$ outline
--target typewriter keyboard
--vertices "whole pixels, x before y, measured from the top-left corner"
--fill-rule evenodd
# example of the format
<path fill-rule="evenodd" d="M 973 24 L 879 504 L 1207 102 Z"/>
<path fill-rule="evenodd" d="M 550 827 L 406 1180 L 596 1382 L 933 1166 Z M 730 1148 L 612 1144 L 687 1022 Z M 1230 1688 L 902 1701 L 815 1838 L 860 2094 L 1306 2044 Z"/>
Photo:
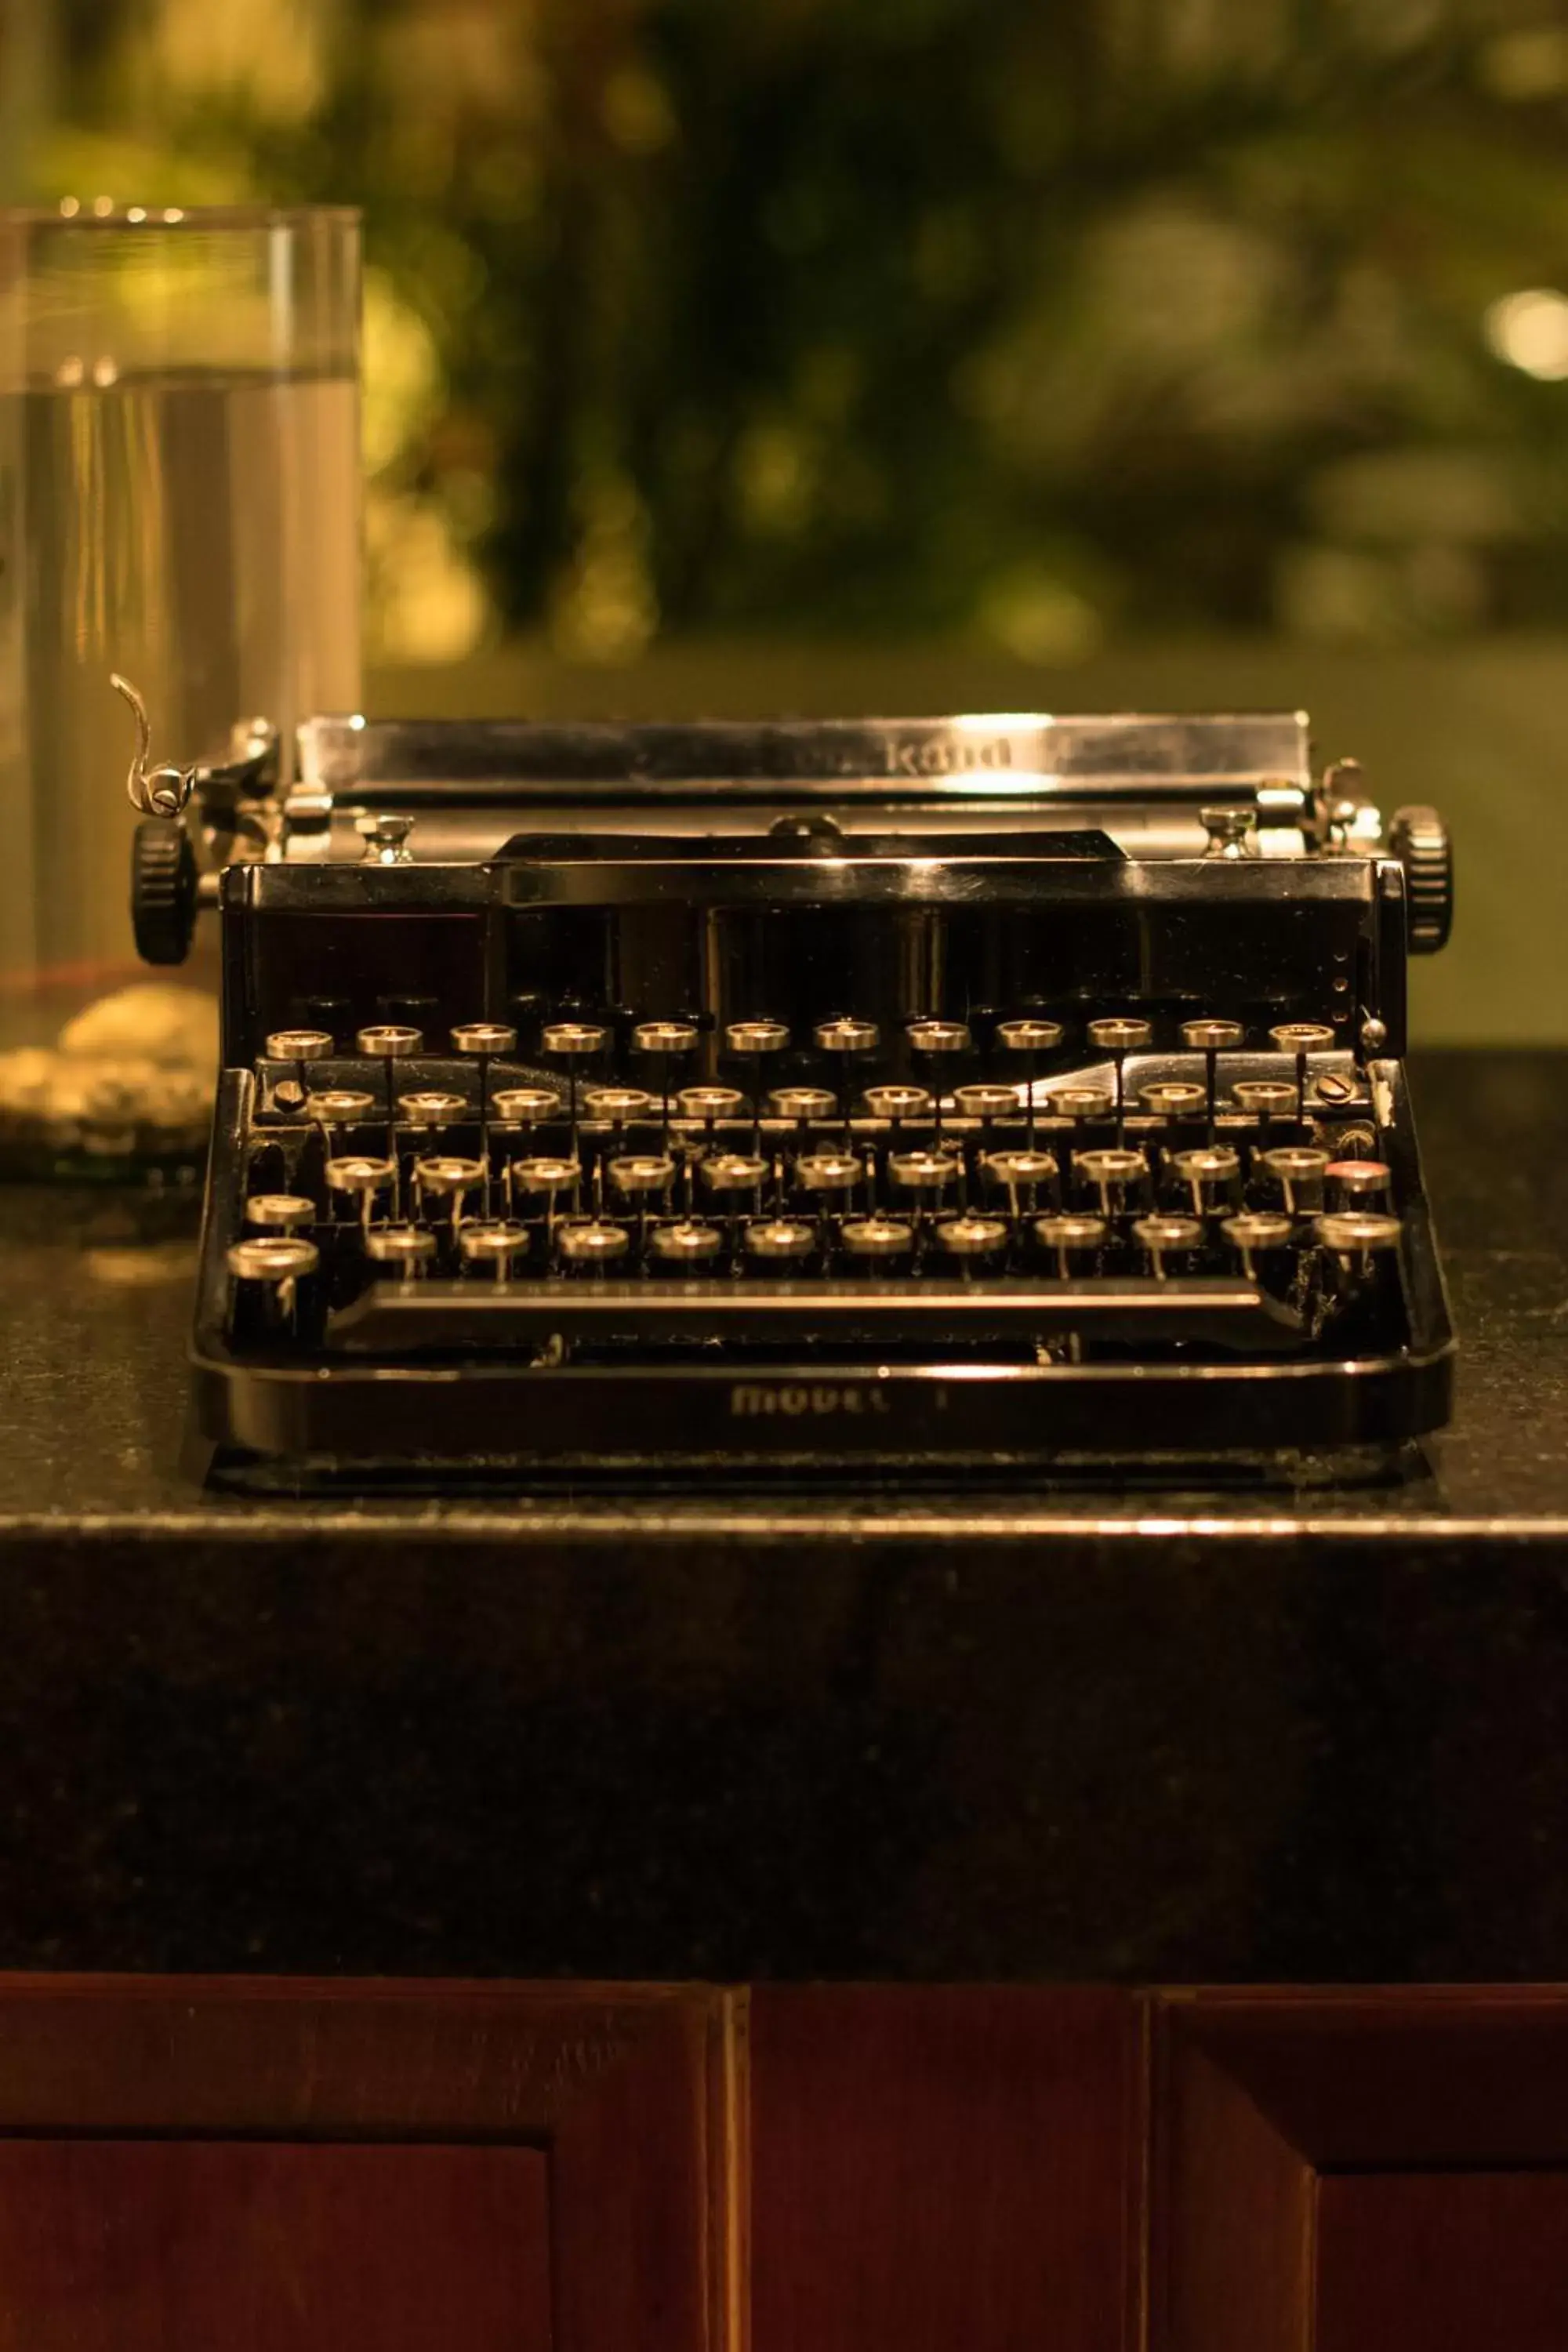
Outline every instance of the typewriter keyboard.
<path fill-rule="evenodd" d="M 761 1015 L 706 1037 L 683 1019 L 546 1022 L 525 1057 L 510 1027 L 470 1022 L 439 1035 L 390 1022 L 342 1039 L 320 1029 L 274 1033 L 255 1069 L 226 1261 L 231 1334 L 244 1345 L 362 1353 L 520 1348 L 535 1361 L 623 1347 L 900 1347 L 926 1357 L 975 1341 L 1032 1361 L 1084 1360 L 1107 1349 L 1264 1355 L 1346 1349 L 1398 1324 L 1402 1220 L 1386 1090 L 1327 1027 L 1300 1022 L 1256 1032 L 1219 1016 L 1157 1023 L 1128 1014 L 1066 1024 L 1033 1013 L 988 1021 L 915 1020 L 893 1039 L 852 1016 L 824 1021 L 805 1037 Z"/>

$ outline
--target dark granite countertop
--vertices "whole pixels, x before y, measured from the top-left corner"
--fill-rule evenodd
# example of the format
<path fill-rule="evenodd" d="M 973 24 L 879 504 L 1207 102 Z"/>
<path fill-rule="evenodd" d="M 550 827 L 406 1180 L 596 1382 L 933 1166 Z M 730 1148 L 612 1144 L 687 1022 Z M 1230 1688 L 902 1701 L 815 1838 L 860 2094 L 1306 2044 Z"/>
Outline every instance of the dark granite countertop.
<path fill-rule="evenodd" d="M 593 1491 L 264 1503 L 193 1492 L 176 1471 L 194 1221 L 189 1204 L 15 1189 L 0 1203 L 0 1965 L 810 1976 L 1424 1979 L 1568 1974 L 1568 1057 L 1433 1055 L 1415 1070 L 1415 1100 L 1464 1349 L 1456 1425 L 1378 1483 L 1086 1490 Z"/>

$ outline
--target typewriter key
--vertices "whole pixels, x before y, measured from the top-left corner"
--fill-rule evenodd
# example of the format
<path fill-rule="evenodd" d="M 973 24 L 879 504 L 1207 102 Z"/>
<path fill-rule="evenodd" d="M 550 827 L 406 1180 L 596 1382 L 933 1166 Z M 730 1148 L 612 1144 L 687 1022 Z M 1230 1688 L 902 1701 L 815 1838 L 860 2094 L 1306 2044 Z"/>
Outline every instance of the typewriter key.
<path fill-rule="evenodd" d="M 733 1118 L 744 1108 L 744 1097 L 736 1089 L 720 1086 L 698 1086 L 680 1090 L 678 1098 L 682 1116 L 687 1119 L 701 1119 L 710 1130 L 717 1119 Z"/>
<path fill-rule="evenodd" d="M 709 1190 L 717 1194 L 730 1196 L 758 1192 L 769 1174 L 769 1161 L 761 1155 L 722 1154 L 703 1160 L 700 1165 L 700 1174 Z"/>
<path fill-rule="evenodd" d="M 611 1184 L 616 1191 L 639 1200 L 663 1193 L 673 1181 L 676 1174 L 676 1164 L 673 1157 L 658 1154 L 642 1154 L 616 1158 L 609 1162 L 608 1174 Z"/>
<path fill-rule="evenodd" d="M 1010 1213 L 1016 1218 L 1020 1213 L 1019 1192 L 1028 1193 L 1030 1209 L 1034 1208 L 1036 1196 L 1041 1185 L 1055 1189 L 1058 1172 L 1056 1159 L 1052 1153 L 1026 1149 L 997 1151 L 983 1157 L 980 1170 L 989 1181 L 1005 1188 L 1008 1195 Z"/>
<path fill-rule="evenodd" d="M 995 1034 L 999 1046 L 1005 1052 L 1022 1054 L 1026 1057 L 1024 1086 L 1027 1117 L 1027 1141 L 1032 1150 L 1035 1141 L 1037 1108 L 1035 1092 L 1037 1055 L 1055 1049 L 1061 1042 L 1063 1032 L 1060 1024 L 1039 1018 L 1017 1018 L 998 1023 Z"/>
<path fill-rule="evenodd" d="M 1124 1148 L 1089 1150 L 1074 1154 L 1074 1169 L 1098 1190 L 1101 1215 L 1109 1219 L 1125 1207 L 1128 1190 L 1148 1174 L 1147 1163 L 1142 1151 Z"/>
<path fill-rule="evenodd" d="M 1313 1200 L 1301 1200 L 1300 1194 L 1321 1195 L 1323 1176 L 1330 1163 L 1327 1152 L 1309 1146 L 1286 1146 L 1259 1151 L 1258 1163 L 1280 1185 L 1287 1214 L 1296 1215 L 1314 1205 Z"/>
<path fill-rule="evenodd" d="M 845 1252 L 852 1256 L 883 1262 L 909 1256 L 914 1249 L 915 1229 L 904 1221 L 874 1214 L 868 1217 L 847 1219 L 840 1227 L 838 1238 Z"/>
<path fill-rule="evenodd" d="M 499 1090 L 493 1097 L 492 1107 L 494 1114 L 504 1125 L 528 1128 L 556 1116 L 563 1108 L 563 1098 L 557 1089 L 535 1086 L 525 1086 Z"/>
<path fill-rule="evenodd" d="M 933 1019 L 921 1019 L 909 1024 L 905 1032 L 912 1050 L 923 1055 L 939 1055 L 967 1052 L 972 1046 L 972 1034 L 966 1024 L 954 1021 Z"/>
<path fill-rule="evenodd" d="M 346 1089 L 327 1089 L 312 1095 L 309 1099 L 310 1115 L 324 1129 L 326 1151 L 329 1161 L 333 1155 L 338 1130 L 365 1122 L 375 1111 L 374 1097 L 366 1092 Z"/>
<path fill-rule="evenodd" d="M 545 1024 L 542 1035 L 542 1050 L 573 1061 L 595 1055 L 604 1050 L 608 1039 L 608 1031 L 600 1024 L 569 1021 Z"/>
<path fill-rule="evenodd" d="M 1112 1055 L 1115 1073 L 1115 1106 L 1119 1144 L 1124 1140 L 1125 1098 L 1125 1055 L 1130 1052 L 1149 1050 L 1152 1037 L 1151 1023 L 1140 1017 L 1106 1017 L 1089 1021 L 1087 1026 L 1088 1040 L 1097 1050 Z"/>
<path fill-rule="evenodd" d="M 437 1155 L 416 1160 L 414 1164 L 414 1181 L 422 1215 L 426 1198 L 449 1201 L 450 1231 L 455 1242 L 460 1224 L 465 1196 L 482 1186 L 486 1171 L 483 1160 L 458 1156 Z"/>
<path fill-rule="evenodd" d="M 939 1220 L 932 1229 L 936 1244 L 948 1254 L 972 1263 L 994 1255 L 1006 1244 L 1010 1230 L 1006 1222 L 999 1218 L 971 1214 L 963 1214 Z"/>
<path fill-rule="evenodd" d="M 654 1226 L 647 1239 L 654 1255 L 666 1262 L 685 1266 L 710 1264 L 720 1255 L 722 1239 L 720 1227 L 688 1218 L 673 1223 Z"/>
<path fill-rule="evenodd" d="M 479 1116 L 482 1149 L 488 1160 L 489 1151 L 489 1065 L 494 1056 L 514 1053 L 518 1039 L 517 1029 L 510 1024 L 477 1022 L 455 1025 L 450 1034 L 452 1047 L 457 1054 L 477 1059 L 479 1069 Z"/>
<path fill-rule="evenodd" d="M 1239 1109 L 1258 1118 L 1265 1145 L 1273 1121 L 1278 1118 L 1287 1117 L 1297 1109 L 1300 1099 L 1297 1087 L 1283 1081 L 1268 1079 L 1234 1081 L 1231 1091 L 1233 1099 Z"/>
<path fill-rule="evenodd" d="M 693 1024 L 673 1020 L 655 1020 L 637 1024 L 633 1031 L 633 1045 L 640 1053 L 671 1057 L 695 1050 L 699 1040 L 699 1031 Z"/>
<path fill-rule="evenodd" d="M 545 1196 L 547 1223 L 553 1228 L 557 1213 L 556 1203 L 561 1194 L 570 1192 L 574 1199 L 581 1181 L 581 1164 L 574 1158 L 538 1156 L 521 1158 L 508 1165 L 506 1183 L 509 1206 L 514 1207 L 517 1192 Z"/>
<path fill-rule="evenodd" d="M 987 1127 L 992 1118 L 1016 1112 L 1021 1108 L 1018 1088 L 1005 1085 L 977 1083 L 958 1087 L 953 1097 L 956 1109 L 962 1116 L 979 1118 Z"/>
<path fill-rule="evenodd" d="M 1174 1119 L 1189 1115 L 1204 1108 L 1207 1092 L 1204 1087 L 1189 1080 L 1162 1079 L 1145 1084 L 1140 1090 L 1139 1102 L 1145 1110 L 1156 1116 Z"/>
<path fill-rule="evenodd" d="M 1270 1040 L 1279 1051 L 1294 1056 L 1302 1140 L 1310 1139 L 1310 1128 L 1306 1114 L 1309 1054 L 1331 1050 L 1337 1041 L 1332 1027 L 1314 1023 L 1289 1023 L 1273 1026 L 1269 1032 Z"/>
<path fill-rule="evenodd" d="M 291 1234 L 315 1223 L 318 1210 L 313 1200 L 304 1196 L 279 1193 L 253 1195 L 247 1200 L 245 1209 L 247 1223 L 264 1231 Z"/>
<path fill-rule="evenodd" d="M 1259 1212 L 1240 1214 L 1225 1220 L 1220 1230 L 1240 1255 L 1243 1271 L 1249 1280 L 1256 1277 L 1255 1257 L 1258 1252 L 1288 1246 L 1295 1230 L 1291 1217 L 1276 1213 Z"/>
<path fill-rule="evenodd" d="M 1112 1097 L 1102 1088 L 1069 1086 L 1057 1088 L 1049 1097 L 1053 1108 L 1077 1121 L 1105 1119 L 1112 1114 L 1113 1103 Z"/>
<path fill-rule="evenodd" d="M 1105 1244 L 1108 1229 L 1105 1220 L 1097 1216 L 1078 1214 L 1052 1214 L 1036 1219 L 1034 1232 L 1042 1244 L 1056 1254 L 1058 1276 L 1063 1281 L 1071 1278 L 1071 1257 L 1096 1252 Z"/>
<path fill-rule="evenodd" d="M 797 1262 L 809 1257 L 816 1248 L 817 1237 L 816 1227 L 805 1221 L 789 1218 L 776 1218 L 749 1224 L 745 1235 L 745 1245 L 749 1253 L 770 1262 Z"/>
<path fill-rule="evenodd" d="M 1170 1167 L 1190 1192 L 1194 1215 L 1202 1218 L 1215 1209 L 1221 1189 L 1232 1187 L 1240 1173 L 1240 1162 L 1237 1151 L 1227 1146 L 1213 1146 L 1178 1150 L 1170 1155 Z"/>
<path fill-rule="evenodd" d="M 325 1180 L 331 1192 L 346 1195 L 358 1202 L 358 1219 L 362 1229 L 368 1232 L 376 1195 L 393 1191 L 396 1174 L 395 1164 L 389 1159 L 353 1156 L 335 1158 L 325 1168 Z"/>
<path fill-rule="evenodd" d="M 767 1019 L 755 1019 L 731 1024 L 726 1030 L 726 1043 L 731 1052 L 739 1055 L 759 1055 L 784 1049 L 789 1045 L 790 1032 L 784 1024 Z"/>
<path fill-rule="evenodd" d="M 862 1161 L 851 1153 L 821 1152 L 803 1155 L 795 1161 L 794 1174 L 802 1189 L 827 1195 L 853 1191 L 861 1181 L 865 1172 Z"/>
<path fill-rule="evenodd" d="M 880 1038 L 876 1024 L 841 1016 L 818 1024 L 815 1031 L 816 1044 L 820 1050 L 851 1055 L 875 1051 Z"/>
<path fill-rule="evenodd" d="M 804 1129 L 809 1122 L 829 1119 L 837 1109 L 837 1097 L 825 1089 L 803 1086 L 778 1089 L 769 1095 L 769 1107 L 774 1116 L 796 1121 Z"/>
<path fill-rule="evenodd" d="M 384 1023 L 360 1029 L 356 1035 L 356 1050 L 361 1055 L 382 1060 L 384 1066 L 384 1098 L 387 1132 L 386 1156 L 393 1157 L 395 1151 L 395 1066 L 399 1060 L 416 1057 L 424 1051 L 424 1034 L 416 1027 Z"/>
<path fill-rule="evenodd" d="M 315 1244 L 298 1235 L 268 1235 L 242 1241 L 230 1246 L 226 1254 L 227 1268 L 237 1283 L 258 1286 L 265 1298 L 269 1319 L 292 1328 L 297 1322 L 298 1281 L 316 1273 L 321 1258 Z"/>
<path fill-rule="evenodd" d="M 465 1097 L 455 1094 L 431 1090 L 401 1095 L 397 1098 L 398 1109 L 406 1124 L 416 1129 L 438 1132 L 465 1115 L 470 1108 Z"/>
<path fill-rule="evenodd" d="M 919 1192 L 929 1192 L 939 1196 L 957 1181 L 962 1164 L 951 1152 L 944 1150 L 914 1150 L 889 1154 L 888 1160 L 889 1180 L 896 1188 Z"/>
<path fill-rule="evenodd" d="M 1214 1141 L 1217 1100 L 1217 1059 L 1220 1052 L 1239 1050 L 1246 1039 L 1243 1024 L 1232 1020 L 1204 1017 L 1183 1022 L 1181 1028 L 1183 1042 L 1187 1050 L 1203 1052 L 1205 1057 L 1205 1085 L 1209 1142 Z"/>
<path fill-rule="evenodd" d="M 330 1033 L 318 1030 L 300 1029 L 281 1031 L 268 1034 L 266 1043 L 268 1059 L 290 1062 L 294 1065 L 295 1079 L 301 1103 L 308 1104 L 310 1093 L 308 1065 L 329 1058 L 334 1051 L 335 1040 Z"/>
<path fill-rule="evenodd" d="M 1314 1229 L 1318 1240 L 1345 1265 L 1353 1266 L 1363 1277 L 1370 1273 L 1374 1255 L 1396 1250 L 1402 1235 L 1402 1221 L 1395 1215 L 1359 1213 L 1342 1213 L 1317 1217 Z"/>
<path fill-rule="evenodd" d="M 868 1087 L 864 1097 L 866 1108 L 873 1118 L 889 1119 L 895 1130 L 905 1118 L 922 1118 L 930 1116 L 933 1107 L 931 1095 L 925 1089 L 909 1085 L 888 1084 Z"/>
<path fill-rule="evenodd" d="M 405 1284 L 416 1278 L 435 1257 L 435 1239 L 427 1229 L 405 1223 L 374 1226 L 365 1236 L 364 1246 L 367 1257 L 374 1265 L 396 1274 Z"/>
<path fill-rule="evenodd" d="M 1134 1237 L 1149 1255 L 1155 1278 L 1161 1280 L 1166 1279 L 1165 1258 L 1169 1253 L 1189 1251 L 1199 1246 L 1203 1239 L 1203 1226 L 1197 1219 L 1180 1215 L 1153 1215 L 1135 1220 L 1132 1228 Z"/>
<path fill-rule="evenodd" d="M 516 1263 L 527 1253 L 530 1239 L 525 1228 L 511 1221 L 474 1220 L 463 1224 L 458 1233 L 458 1249 L 464 1263 L 473 1268 L 489 1272 L 497 1285 L 504 1285 Z"/>
<path fill-rule="evenodd" d="M 630 1252 L 630 1235 L 621 1225 L 598 1220 L 562 1224 L 555 1238 L 560 1254 L 572 1268 L 592 1270 L 622 1259 Z"/>
<path fill-rule="evenodd" d="M 1324 1171 L 1325 1185 L 1331 1191 L 1338 1203 L 1352 1209 L 1369 1206 L 1387 1198 L 1392 1182 L 1392 1171 L 1386 1163 L 1370 1159 L 1342 1159 L 1331 1161 Z"/>
<path fill-rule="evenodd" d="M 596 1121 L 608 1121 L 617 1131 L 629 1119 L 651 1111 L 654 1106 L 652 1096 L 644 1090 L 619 1087 L 604 1087 L 588 1089 L 584 1094 L 583 1106 L 585 1116 Z"/>

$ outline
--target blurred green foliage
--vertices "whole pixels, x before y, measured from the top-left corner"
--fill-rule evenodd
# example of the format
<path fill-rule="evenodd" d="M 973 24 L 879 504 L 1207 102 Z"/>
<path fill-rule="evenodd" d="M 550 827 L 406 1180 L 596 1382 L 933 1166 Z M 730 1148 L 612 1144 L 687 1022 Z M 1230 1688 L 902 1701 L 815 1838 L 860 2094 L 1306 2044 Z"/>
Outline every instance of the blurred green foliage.
<path fill-rule="evenodd" d="M 393 656 L 449 659 L 500 628 L 542 628 L 573 658 L 627 661 L 661 630 L 948 635 L 1056 665 L 1151 628 L 1267 629 L 1373 646 L 1493 625 L 1568 619 L 1568 25 L 1546 0 L 73 0 L 53 11 L 60 44 L 52 127 L 37 152 L 40 192 L 184 203 L 244 195 L 363 202 L 367 215 L 367 450 L 374 625 Z"/>

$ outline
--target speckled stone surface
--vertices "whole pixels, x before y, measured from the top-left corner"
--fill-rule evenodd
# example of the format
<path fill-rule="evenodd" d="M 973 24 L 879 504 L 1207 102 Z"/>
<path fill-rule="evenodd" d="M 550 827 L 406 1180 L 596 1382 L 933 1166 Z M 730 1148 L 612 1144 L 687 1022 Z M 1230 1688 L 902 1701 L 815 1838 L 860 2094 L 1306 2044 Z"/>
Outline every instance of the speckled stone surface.
<path fill-rule="evenodd" d="M 189 1205 L 13 1189 L 0 1210 L 0 1966 L 808 1977 L 1418 1979 L 1568 1976 L 1568 1057 L 1454 1055 L 1418 1066 L 1415 1099 L 1465 1352 L 1456 1427 L 1381 1485 L 1252 1489 L 594 1493 L 258 1503 L 194 1494 L 176 1469 L 194 1220 Z"/>

